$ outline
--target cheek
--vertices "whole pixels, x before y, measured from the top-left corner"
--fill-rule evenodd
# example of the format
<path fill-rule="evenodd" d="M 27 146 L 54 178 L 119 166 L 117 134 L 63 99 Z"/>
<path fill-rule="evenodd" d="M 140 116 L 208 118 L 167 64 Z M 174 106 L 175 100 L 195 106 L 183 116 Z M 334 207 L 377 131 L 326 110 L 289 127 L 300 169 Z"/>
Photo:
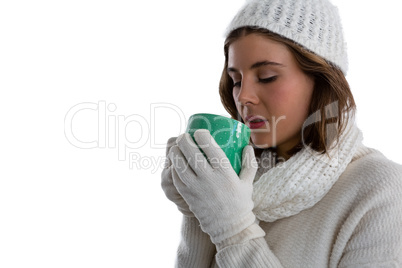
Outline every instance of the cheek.
<path fill-rule="evenodd" d="M 293 111 L 293 114 L 299 114 L 299 117 L 306 117 L 311 101 L 314 84 L 312 81 L 307 78 L 303 77 L 300 79 L 296 79 L 292 81 L 287 86 L 282 92 L 281 99 L 287 103 L 288 111 Z"/>
<path fill-rule="evenodd" d="M 278 117 L 284 115 L 288 112 L 289 108 L 288 106 L 292 106 L 292 104 L 290 104 L 291 98 L 291 90 L 289 90 L 286 83 L 281 83 L 283 84 L 278 84 L 274 87 L 270 88 L 265 91 L 265 94 L 262 94 L 261 99 L 264 103 L 265 107 L 269 110 L 270 115 L 273 116 Z"/>
<path fill-rule="evenodd" d="M 307 80 L 303 82 L 305 83 L 300 83 L 300 85 L 302 85 L 296 93 L 295 91 L 296 98 L 295 96 L 294 101 L 298 102 L 295 104 L 299 106 L 299 110 L 300 112 L 304 112 L 304 116 L 307 116 L 311 101 L 313 92 L 314 84 L 308 80 Z"/>

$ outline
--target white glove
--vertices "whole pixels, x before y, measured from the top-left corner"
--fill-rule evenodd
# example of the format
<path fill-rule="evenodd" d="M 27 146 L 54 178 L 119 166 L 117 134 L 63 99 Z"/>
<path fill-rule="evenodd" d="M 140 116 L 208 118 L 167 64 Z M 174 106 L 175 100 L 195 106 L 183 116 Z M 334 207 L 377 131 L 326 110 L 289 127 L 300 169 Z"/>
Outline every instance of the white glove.
<path fill-rule="evenodd" d="M 173 182 L 180 194 L 189 206 L 190 209 L 199 220 L 202 230 L 210 235 L 212 242 L 216 244 L 239 233 L 251 225 L 255 222 L 255 216 L 252 211 L 253 207 L 252 195 L 253 189 L 253 182 L 257 167 L 254 155 L 253 148 L 249 145 L 243 149 L 242 158 L 242 166 L 239 177 L 231 166 L 224 152 L 217 144 L 210 134 L 208 130 L 201 129 L 194 132 L 194 138 L 198 145 L 196 145 L 188 133 L 183 134 L 176 139 L 177 146 L 173 146 L 170 150 L 169 157 L 175 170 L 177 171 L 178 177 L 173 177 Z M 198 146 L 200 146 L 208 159 L 203 155 Z"/>
<path fill-rule="evenodd" d="M 177 178 L 177 174 L 171 163 L 170 159 L 167 157 L 164 168 L 162 172 L 161 179 L 161 184 L 162 188 L 165 193 L 166 197 L 174 203 L 175 203 L 179 211 L 185 215 L 190 217 L 194 217 L 194 214 L 190 211 L 189 207 L 177 190 L 173 183 L 173 177 L 176 176 Z M 176 145 L 176 137 L 173 137 L 168 140 L 166 150 L 166 156 L 168 156 L 169 151 L 173 145 Z"/>

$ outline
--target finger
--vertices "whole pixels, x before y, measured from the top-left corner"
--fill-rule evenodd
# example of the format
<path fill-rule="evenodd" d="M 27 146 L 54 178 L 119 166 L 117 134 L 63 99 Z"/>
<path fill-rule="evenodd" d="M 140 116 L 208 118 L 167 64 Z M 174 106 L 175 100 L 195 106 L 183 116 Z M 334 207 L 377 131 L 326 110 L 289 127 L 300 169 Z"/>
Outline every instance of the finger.
<path fill-rule="evenodd" d="M 185 183 L 183 182 L 178 173 L 174 168 L 172 171 L 172 175 L 173 183 L 177 190 L 179 194 L 183 194 L 182 193 L 187 187 Z"/>
<path fill-rule="evenodd" d="M 168 156 L 171 162 L 174 169 L 179 175 L 182 179 L 189 176 L 196 176 L 196 174 L 189 164 L 186 158 L 183 154 L 178 145 L 176 145 L 171 148 Z"/>
<path fill-rule="evenodd" d="M 188 206 L 187 203 L 185 203 L 184 199 L 183 201 L 186 205 L 187 207 L 185 208 L 181 206 L 178 206 L 178 210 L 183 214 L 188 217 L 195 217 L 195 216 L 191 211 Z"/>
<path fill-rule="evenodd" d="M 174 145 L 170 146 L 171 141 L 173 138 L 171 138 L 168 140 L 166 152 L 166 157 L 164 165 L 164 169 L 162 170 L 161 179 L 162 179 L 161 182 L 162 189 L 166 190 L 164 189 L 167 187 L 169 187 L 169 184 L 173 184 L 171 172 L 172 166 L 171 167 L 171 162 L 168 156 L 170 149 L 170 148 Z M 175 142 L 175 138 L 174 137 L 174 142 Z"/>
<path fill-rule="evenodd" d="M 195 173 L 199 172 L 200 169 L 205 169 L 203 170 L 210 168 L 210 166 L 205 157 L 200 149 L 194 141 L 190 134 L 186 133 L 184 133 L 178 137 L 176 142 L 185 158 L 192 169 Z"/>
<path fill-rule="evenodd" d="M 182 199 L 181 195 L 180 195 L 175 186 L 173 180 L 173 173 L 176 173 L 173 166 L 172 166 L 167 170 L 169 170 L 169 174 L 162 179 L 162 187 L 164 191 L 167 198 L 175 203 L 180 202 L 180 199 Z M 174 175 L 177 176 L 177 174 Z"/>
<path fill-rule="evenodd" d="M 176 145 L 176 141 L 177 137 L 173 137 L 169 138 L 169 139 L 166 146 L 166 156 L 168 155 L 169 151 L 171 148 L 172 147 L 175 145 Z"/>
<path fill-rule="evenodd" d="M 258 166 L 257 161 L 256 161 L 253 147 L 250 145 L 248 145 L 244 147 L 242 154 L 242 165 L 241 170 L 239 176 L 240 179 L 248 182 L 252 182 L 253 181 L 258 168 Z"/>
<path fill-rule="evenodd" d="M 173 168 L 172 175 L 173 179 L 173 183 L 177 190 L 180 197 L 180 199 L 176 204 L 178 207 L 179 211 L 180 211 L 185 215 L 190 217 L 194 217 L 195 216 L 191 210 L 186 199 L 186 197 L 191 199 L 191 193 L 189 189 L 185 183 L 180 179 L 180 177 L 174 169 Z"/>
<path fill-rule="evenodd" d="M 164 165 L 164 169 L 165 169 L 171 166 L 171 162 L 168 156 L 170 150 L 175 144 L 176 146 L 176 141 L 177 137 L 170 137 L 168 141 L 166 147 L 166 157 Z"/>
<path fill-rule="evenodd" d="M 222 162 L 223 163 L 229 162 L 225 153 L 224 152 L 216 142 L 208 130 L 204 129 L 198 129 L 194 134 L 194 138 L 207 157 L 207 158 L 213 167 L 213 168 L 217 168 L 221 166 Z"/>
<path fill-rule="evenodd" d="M 161 183 L 162 189 L 164 189 L 164 190 L 168 188 L 172 185 L 173 185 L 172 172 L 173 166 L 171 166 L 164 169 L 163 169 L 161 177 L 162 178 Z"/>

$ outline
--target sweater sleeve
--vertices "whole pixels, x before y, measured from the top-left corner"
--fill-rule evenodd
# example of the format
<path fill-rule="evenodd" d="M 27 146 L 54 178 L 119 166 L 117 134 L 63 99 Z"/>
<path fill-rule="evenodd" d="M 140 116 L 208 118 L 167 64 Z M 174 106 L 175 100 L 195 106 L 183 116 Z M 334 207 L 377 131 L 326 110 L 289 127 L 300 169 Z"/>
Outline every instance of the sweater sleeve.
<path fill-rule="evenodd" d="M 216 251 L 215 245 L 211 241 L 209 235 L 208 235 L 202 231 L 199 225 L 199 221 L 194 217 L 190 217 L 183 215 L 183 218 L 181 230 L 181 240 L 177 251 L 176 268 L 207 268 L 211 267 L 212 262 Z"/>
<path fill-rule="evenodd" d="M 234 267 L 239 268 L 278 268 L 282 267 L 281 263 L 269 248 L 264 237 L 265 233 L 257 223 L 254 223 L 242 232 L 230 238 L 225 240 L 217 245 L 217 249 L 216 262 L 220 268 L 230 268 Z"/>
<path fill-rule="evenodd" d="M 402 267 L 402 168 L 396 169 L 389 167 L 385 175 L 381 174 L 382 179 L 369 186 L 372 190 L 366 191 L 364 196 L 343 226 L 339 236 L 345 239 L 339 241 L 344 244 L 342 255 L 338 266 L 333 262 L 332 267 L 343 268 L 360 267 L 370 268 L 379 267 Z M 382 171 L 378 167 L 377 172 Z"/>

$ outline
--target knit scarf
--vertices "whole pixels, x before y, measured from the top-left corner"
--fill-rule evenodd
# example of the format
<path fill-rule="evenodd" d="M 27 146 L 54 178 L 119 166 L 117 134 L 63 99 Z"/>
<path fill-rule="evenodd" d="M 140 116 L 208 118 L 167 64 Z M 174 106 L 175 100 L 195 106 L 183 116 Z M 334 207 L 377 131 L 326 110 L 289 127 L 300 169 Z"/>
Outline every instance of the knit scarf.
<path fill-rule="evenodd" d="M 254 213 L 260 221 L 272 222 L 279 219 L 295 215 L 304 210 L 312 207 L 324 197 L 335 183 L 351 161 L 353 156 L 362 140 L 362 135 L 360 130 L 352 123 L 346 127 L 335 146 L 329 150 L 329 155 L 318 153 L 307 146 L 294 155 L 286 161 L 269 169 L 260 166 L 258 173 L 264 172 L 259 179 L 257 175 L 253 188 Z M 260 164 L 269 157 L 269 151 L 265 150 L 262 154 L 260 160 Z"/>

